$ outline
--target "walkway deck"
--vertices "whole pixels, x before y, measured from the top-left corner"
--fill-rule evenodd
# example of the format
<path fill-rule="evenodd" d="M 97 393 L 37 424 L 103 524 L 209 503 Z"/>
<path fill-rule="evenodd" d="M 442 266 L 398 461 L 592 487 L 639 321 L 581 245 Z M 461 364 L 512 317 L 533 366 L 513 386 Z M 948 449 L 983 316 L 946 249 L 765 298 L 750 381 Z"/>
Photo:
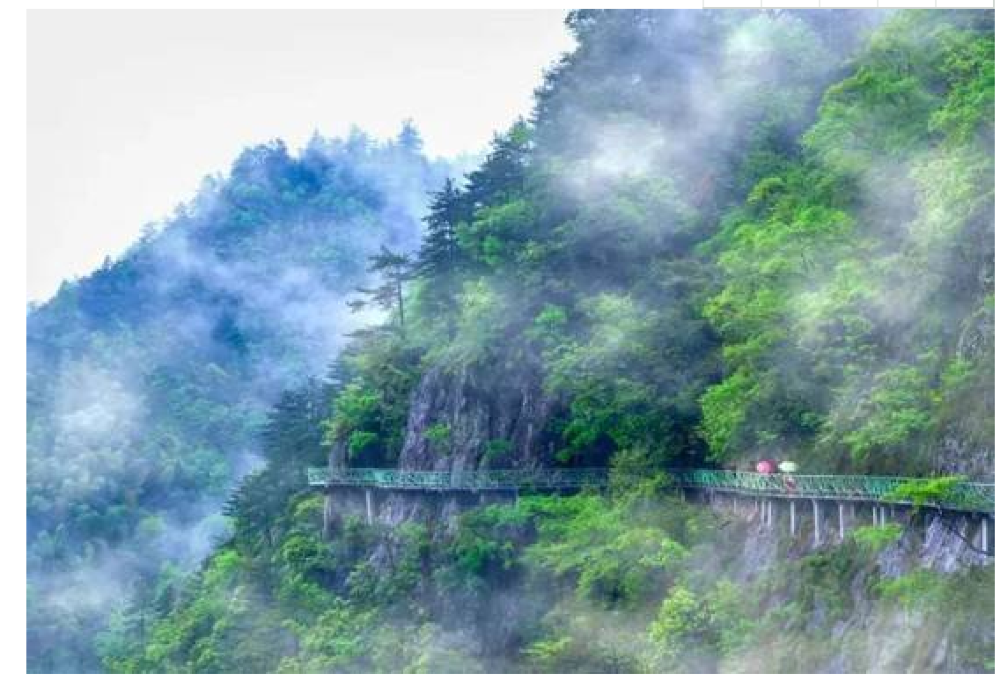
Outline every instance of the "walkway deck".
<path fill-rule="evenodd" d="M 309 486 L 328 488 L 345 487 L 436 492 L 532 491 L 564 491 L 607 487 L 609 478 L 608 469 L 597 468 L 457 471 L 410 471 L 394 469 L 354 468 L 335 470 L 312 468 L 307 471 Z M 878 476 L 798 475 L 766 474 L 715 470 L 675 470 L 669 472 L 678 486 L 682 488 L 760 497 L 849 501 L 908 506 L 913 505 L 912 501 L 891 496 L 903 484 L 922 481 L 916 478 Z M 939 503 L 926 505 L 953 510 L 993 514 L 995 506 L 995 489 L 992 483 L 961 482 L 954 485 Z"/>

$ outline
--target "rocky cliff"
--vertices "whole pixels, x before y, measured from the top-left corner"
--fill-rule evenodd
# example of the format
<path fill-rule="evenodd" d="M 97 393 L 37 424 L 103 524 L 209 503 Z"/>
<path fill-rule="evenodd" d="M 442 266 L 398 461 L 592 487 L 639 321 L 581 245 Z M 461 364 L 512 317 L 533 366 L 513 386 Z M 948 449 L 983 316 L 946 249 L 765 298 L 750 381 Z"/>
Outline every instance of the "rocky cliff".
<path fill-rule="evenodd" d="M 488 468 L 514 469 L 551 466 L 554 462 L 555 440 L 548 427 L 559 404 L 543 392 L 539 372 L 534 368 L 526 365 L 515 369 L 496 367 L 465 367 L 455 370 L 440 366 L 433 367 L 425 373 L 412 394 L 404 444 L 398 458 L 398 469 L 405 470 L 461 471 Z M 447 523 L 457 512 L 481 501 L 476 495 L 435 495 L 378 492 L 373 511 L 380 521 L 394 526 L 403 522 L 416 520 Z M 345 490 L 337 493 L 328 512 L 333 516 L 349 513 L 367 513 L 363 494 Z M 331 448 L 330 465 L 334 468 L 346 467 L 348 459 L 346 442 L 338 441 Z"/>

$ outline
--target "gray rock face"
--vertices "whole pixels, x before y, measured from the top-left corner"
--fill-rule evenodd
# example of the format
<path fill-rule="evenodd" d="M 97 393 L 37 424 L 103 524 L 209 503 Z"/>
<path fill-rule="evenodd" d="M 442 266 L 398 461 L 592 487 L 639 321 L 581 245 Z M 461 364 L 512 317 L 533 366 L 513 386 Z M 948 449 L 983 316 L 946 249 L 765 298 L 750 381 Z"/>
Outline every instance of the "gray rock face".
<path fill-rule="evenodd" d="M 817 630 L 829 625 L 835 639 L 848 641 L 840 651 L 821 661 L 816 671 L 822 673 L 962 670 L 959 637 L 965 632 L 925 624 L 919 613 L 876 607 L 869 592 L 869 578 L 875 570 L 883 579 L 894 579 L 920 569 L 927 569 L 942 573 L 952 573 L 971 566 L 992 564 L 995 558 L 978 550 L 981 540 L 982 518 L 955 513 L 926 513 L 912 519 L 897 511 L 894 520 L 903 524 L 904 530 L 899 539 L 882 549 L 869 567 L 852 574 L 845 596 L 850 605 L 846 612 L 834 616 L 821 598 L 817 600 L 804 623 L 805 628 Z M 751 499 L 718 494 L 714 495 L 689 495 L 689 500 L 707 504 L 730 525 L 728 552 L 731 556 L 733 573 L 741 583 L 749 583 L 766 571 L 837 543 L 839 539 L 836 532 L 824 532 L 818 545 L 813 539 L 810 513 L 802 513 L 796 538 L 789 537 L 789 520 L 786 503 L 777 503 L 773 525 L 768 527 L 762 518 L 763 506 Z M 872 518 L 867 508 L 860 513 L 847 515 L 850 529 L 867 526 Z M 704 563 L 710 567 L 715 553 L 709 549 L 704 552 Z M 835 505 L 829 505 L 825 510 L 832 521 Z M 775 596 L 774 607 L 780 606 L 783 596 Z"/>
<path fill-rule="evenodd" d="M 435 367 L 426 372 L 412 395 L 404 443 L 397 463 L 401 470 L 461 471 L 488 468 L 531 468 L 551 465 L 554 458 L 554 440 L 545 430 L 555 408 L 555 402 L 544 394 L 539 374 L 528 366 L 510 372 L 499 368 L 464 368 L 451 373 L 442 367 Z M 453 516 L 479 502 L 475 495 L 456 493 L 435 495 L 377 490 L 371 494 L 374 519 L 381 524 L 397 526 L 405 522 L 433 522 L 439 532 L 453 530 Z M 331 500 L 331 523 L 340 513 L 366 513 L 364 493 L 359 490 L 338 490 Z M 330 466 L 337 469 L 348 466 L 346 442 L 337 442 L 330 452 Z"/>
<path fill-rule="evenodd" d="M 976 551 L 973 546 L 981 529 L 972 518 L 964 516 L 935 516 L 929 523 L 923 533 L 917 556 L 919 567 L 930 569 L 944 573 L 950 573 L 969 566 L 991 564 L 995 557 Z"/>
<path fill-rule="evenodd" d="M 996 410 L 992 391 L 988 391 L 983 397 L 983 403 L 965 414 L 948 428 L 944 435 L 934 448 L 932 463 L 938 471 L 944 474 L 966 475 L 974 479 L 993 480 L 995 473 L 995 445 L 990 435 L 982 432 L 984 420 Z M 962 322 L 955 353 L 958 358 L 975 361 L 986 360 L 994 354 L 995 334 L 993 315 L 981 309 Z M 988 266 L 981 275 L 985 291 L 992 290 L 993 263 L 991 258 Z"/>
<path fill-rule="evenodd" d="M 472 470 L 480 468 L 517 468 L 541 466 L 551 460 L 553 444 L 544 437 L 544 429 L 552 410 L 553 403 L 544 396 L 538 377 L 528 370 L 513 373 L 464 368 L 452 374 L 437 366 L 426 373 L 413 395 L 404 445 L 399 458 L 399 468 L 406 470 Z M 436 428 L 439 437 L 433 437 Z"/>
<path fill-rule="evenodd" d="M 989 447 L 977 446 L 968 442 L 965 432 L 979 424 L 972 423 L 965 429 L 962 423 L 953 428 L 951 433 L 942 438 L 940 446 L 934 459 L 934 465 L 942 474 L 957 475 L 964 475 L 975 480 L 994 480 L 995 470 L 995 450 Z"/>

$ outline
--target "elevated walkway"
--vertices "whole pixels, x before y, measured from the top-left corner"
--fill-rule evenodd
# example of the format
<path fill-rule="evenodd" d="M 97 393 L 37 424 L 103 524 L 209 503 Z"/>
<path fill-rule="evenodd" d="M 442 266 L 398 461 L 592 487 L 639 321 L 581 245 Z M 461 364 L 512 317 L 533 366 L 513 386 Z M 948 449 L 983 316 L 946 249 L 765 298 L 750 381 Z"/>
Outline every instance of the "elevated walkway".
<path fill-rule="evenodd" d="M 356 468 L 340 469 L 310 468 L 307 472 L 309 486 L 326 488 L 349 487 L 357 488 L 435 492 L 536 491 L 569 491 L 590 488 L 601 489 L 607 487 L 609 480 L 608 469 L 590 468 L 451 471 L 413 471 L 393 469 Z M 913 500 L 893 496 L 902 485 L 929 481 L 925 479 L 889 476 L 762 474 L 736 471 L 688 469 L 667 471 L 678 486 L 683 489 L 725 493 L 756 497 L 874 503 L 882 505 L 912 506 Z M 960 482 L 951 487 L 944 497 L 924 505 L 950 510 L 994 514 L 996 489 L 991 483 Z"/>

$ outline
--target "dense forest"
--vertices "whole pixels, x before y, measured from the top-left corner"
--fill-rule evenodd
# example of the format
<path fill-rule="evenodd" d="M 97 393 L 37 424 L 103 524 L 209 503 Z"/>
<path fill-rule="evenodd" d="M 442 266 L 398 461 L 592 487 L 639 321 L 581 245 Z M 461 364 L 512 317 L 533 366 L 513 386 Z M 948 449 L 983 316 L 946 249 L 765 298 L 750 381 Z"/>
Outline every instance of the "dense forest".
<path fill-rule="evenodd" d="M 198 196 L 161 224 L 154 225 L 127 253 L 82 280 L 65 284 L 53 299 L 29 312 L 27 323 L 28 381 L 28 667 L 38 671 L 93 671 L 101 668 L 94 641 L 113 608 L 163 575 L 164 580 L 192 569 L 227 530 L 219 511 L 237 481 L 261 462 L 259 435 L 269 409 L 282 392 L 323 371 L 351 331 L 364 322 L 345 308 L 354 288 L 366 280 L 366 258 L 384 245 L 403 250 L 417 247 L 426 195 L 456 169 L 424 158 L 416 129 L 406 124 L 396 140 L 381 143 L 357 132 L 344 140 L 313 139 L 296 158 L 279 141 L 249 149 L 236 160 L 227 176 L 207 178 Z"/>
<path fill-rule="evenodd" d="M 28 319 L 29 669 L 134 672 L 368 672 L 419 671 L 636 672 L 987 671 L 993 669 L 993 560 L 924 561 L 905 522 L 857 530 L 841 544 L 816 551 L 747 534 L 747 528 L 670 493 L 669 467 L 745 467 L 762 456 L 796 460 L 803 472 L 994 477 L 994 28 L 992 11 L 588 11 L 567 14 L 576 47 L 545 74 L 530 115 L 496 136 L 482 163 L 470 171 L 426 161 L 411 125 L 393 142 L 315 140 L 295 159 L 278 143 L 248 150 L 222 178 L 121 258 L 31 311 Z M 613 473 L 608 494 L 544 495 L 453 513 L 428 512 L 412 500 L 372 526 L 348 514 L 327 523 L 323 496 L 306 488 L 304 468 L 327 465 L 421 470 L 602 466 Z"/>

